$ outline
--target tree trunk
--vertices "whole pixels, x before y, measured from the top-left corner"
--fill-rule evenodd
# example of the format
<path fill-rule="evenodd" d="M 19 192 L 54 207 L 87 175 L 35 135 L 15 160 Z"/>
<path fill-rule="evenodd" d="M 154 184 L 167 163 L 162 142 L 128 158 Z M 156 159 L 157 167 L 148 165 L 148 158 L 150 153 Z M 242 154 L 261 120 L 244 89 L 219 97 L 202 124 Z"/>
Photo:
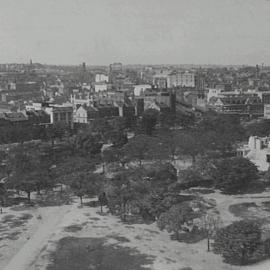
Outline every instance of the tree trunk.
<path fill-rule="evenodd" d="M 207 240 L 207 251 L 210 252 L 210 239 L 208 235 Z"/>
<path fill-rule="evenodd" d="M 120 162 L 122 167 L 124 168 L 126 163 L 124 162 Z"/>
<path fill-rule="evenodd" d="M 101 213 L 103 213 L 103 207 L 102 203 L 100 204 L 101 208 Z"/>
<path fill-rule="evenodd" d="M 126 203 L 124 203 L 123 206 L 123 214 L 124 212 L 123 217 L 123 221 L 126 221 Z"/>
<path fill-rule="evenodd" d="M 176 240 L 179 240 L 179 231 L 177 231 L 179 230 L 175 231 Z"/>
<path fill-rule="evenodd" d="M 83 199 L 81 195 L 80 197 L 80 202 L 82 206 L 83 204 Z"/>
<path fill-rule="evenodd" d="M 31 192 L 28 191 L 27 194 L 28 202 L 32 201 L 31 200 Z"/>

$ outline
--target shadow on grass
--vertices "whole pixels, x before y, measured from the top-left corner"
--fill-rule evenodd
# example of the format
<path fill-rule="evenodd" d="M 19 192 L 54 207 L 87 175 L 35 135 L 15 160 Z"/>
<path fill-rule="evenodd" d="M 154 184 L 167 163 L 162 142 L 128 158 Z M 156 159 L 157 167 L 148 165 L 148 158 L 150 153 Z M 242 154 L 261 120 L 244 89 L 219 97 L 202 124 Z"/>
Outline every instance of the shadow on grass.
<path fill-rule="evenodd" d="M 229 211 L 237 217 L 246 218 L 254 218 L 254 213 L 250 212 L 250 208 L 254 208 L 257 209 L 258 207 L 256 203 L 254 202 L 246 202 L 244 203 L 234 204 L 229 206 Z"/>
<path fill-rule="evenodd" d="M 153 264 L 154 257 L 141 254 L 134 248 L 124 247 L 116 245 L 110 245 L 106 243 L 106 238 L 81 238 L 67 237 L 60 240 L 55 251 L 51 256 L 51 263 L 47 268 L 47 270 L 72 270 L 76 269 L 81 270 L 87 270 L 91 269 L 100 270 L 141 270 L 150 269 L 146 266 Z"/>
<path fill-rule="evenodd" d="M 4 216 L 1 221 L 3 225 L 4 224 L 6 224 L 10 227 L 8 228 L 14 228 L 19 227 L 23 225 L 29 221 L 33 216 L 30 214 L 25 213 L 20 216 L 8 215 Z"/>

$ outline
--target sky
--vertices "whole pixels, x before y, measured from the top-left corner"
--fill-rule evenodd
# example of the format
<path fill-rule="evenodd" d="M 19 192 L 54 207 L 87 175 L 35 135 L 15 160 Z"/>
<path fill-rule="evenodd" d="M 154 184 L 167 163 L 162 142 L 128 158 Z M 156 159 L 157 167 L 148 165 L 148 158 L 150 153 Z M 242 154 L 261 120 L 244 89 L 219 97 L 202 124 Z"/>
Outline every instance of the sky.
<path fill-rule="evenodd" d="M 125 64 L 239 64 L 253 65 L 260 64 L 270 65 L 270 0 L 0 0 L 0 63 L 26 63 L 31 59 L 35 62 L 51 64 L 79 64 L 85 61 L 87 65 L 107 65 L 114 62 L 121 62 Z"/>

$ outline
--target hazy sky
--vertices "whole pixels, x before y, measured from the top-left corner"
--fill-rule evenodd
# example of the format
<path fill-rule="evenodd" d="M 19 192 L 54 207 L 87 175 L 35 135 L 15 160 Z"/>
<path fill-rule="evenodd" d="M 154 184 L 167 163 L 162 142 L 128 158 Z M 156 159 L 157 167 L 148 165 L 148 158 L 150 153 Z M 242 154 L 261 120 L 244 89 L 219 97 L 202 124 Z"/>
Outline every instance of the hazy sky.
<path fill-rule="evenodd" d="M 270 65 L 270 0 L 264 0 L 0 0 L 0 63 L 9 62 L 28 62 L 31 57 L 34 62 L 57 64 L 78 64 L 84 62 L 90 65 L 107 64 L 117 61 L 121 61 L 125 64 L 185 64 L 254 64 L 263 62 Z"/>

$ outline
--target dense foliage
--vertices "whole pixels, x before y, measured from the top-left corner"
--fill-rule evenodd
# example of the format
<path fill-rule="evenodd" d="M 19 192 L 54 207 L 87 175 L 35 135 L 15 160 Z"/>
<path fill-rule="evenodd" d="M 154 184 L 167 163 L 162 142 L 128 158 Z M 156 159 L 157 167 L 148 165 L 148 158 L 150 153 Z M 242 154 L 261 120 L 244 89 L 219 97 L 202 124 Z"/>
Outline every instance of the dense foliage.
<path fill-rule="evenodd" d="M 260 226 L 256 223 L 252 221 L 238 221 L 226 227 L 219 230 L 216 235 L 214 245 L 213 243 L 214 252 L 222 255 L 224 259 L 227 263 L 239 265 L 244 265 L 256 262 L 261 260 L 268 256 L 269 250 L 267 250 L 266 245 L 269 241 L 263 242 L 261 238 L 261 231 Z"/>

